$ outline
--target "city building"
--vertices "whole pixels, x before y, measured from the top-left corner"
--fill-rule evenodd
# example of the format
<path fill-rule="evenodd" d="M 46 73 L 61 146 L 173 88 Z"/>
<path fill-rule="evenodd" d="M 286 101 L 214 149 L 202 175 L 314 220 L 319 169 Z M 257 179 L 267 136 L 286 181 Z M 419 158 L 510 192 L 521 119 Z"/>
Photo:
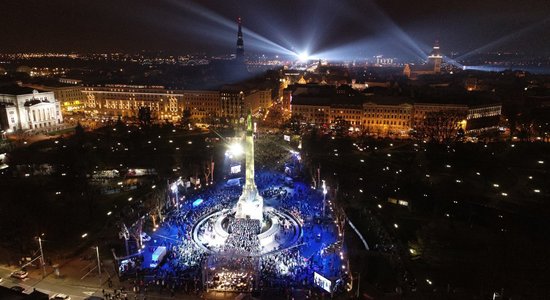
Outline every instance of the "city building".
<path fill-rule="evenodd" d="M 84 87 L 83 92 L 86 96 L 86 101 L 85 105 L 87 114 L 94 117 L 113 118 L 121 117 L 128 118 L 138 118 L 139 109 L 143 107 L 150 110 L 152 120 L 162 120 L 177 121 L 181 119 L 184 108 L 184 101 L 183 90 L 172 90 L 166 89 L 162 86 L 148 86 L 118 85 L 112 84 L 103 86 Z"/>
<path fill-rule="evenodd" d="M 0 86 L 0 123 L 3 130 L 34 130 L 38 131 L 55 129 L 64 122 L 59 101 L 57 101 L 53 92 L 46 92 L 26 87 L 16 85 Z"/>
<path fill-rule="evenodd" d="M 221 107 L 220 116 L 231 121 L 238 121 L 242 118 L 246 117 L 247 112 L 250 111 L 254 114 L 258 112 L 259 110 L 269 108 L 272 104 L 272 90 L 268 88 L 261 88 L 259 89 L 242 85 L 224 85 L 220 92 L 220 105 Z"/>
<path fill-rule="evenodd" d="M 462 101 L 456 101 L 453 103 L 445 103 L 442 101 L 439 103 L 414 103 L 413 112 L 413 128 L 420 132 L 430 132 L 433 138 L 445 139 L 446 135 L 455 134 L 455 132 L 461 131 L 465 134 L 470 135 L 477 135 L 488 131 L 497 130 L 501 115 L 502 105 L 496 101 L 469 101 L 465 99 Z"/>
<path fill-rule="evenodd" d="M 288 99 L 291 103 L 291 112 L 293 116 L 308 124 L 323 127 L 331 127 L 343 121 L 353 130 L 360 130 L 367 134 L 379 136 L 408 137 L 412 129 L 433 138 L 444 139 L 454 137 L 460 132 L 473 135 L 496 129 L 498 125 L 502 106 L 496 99 L 487 98 L 482 95 L 475 95 L 469 94 L 463 97 L 446 96 L 435 99 L 425 98 L 415 99 L 397 96 L 368 95 L 359 93 L 346 86 L 335 87 L 335 86 L 307 84 L 309 85 L 295 85 L 286 90 L 283 99 Z"/>
<path fill-rule="evenodd" d="M 394 135 L 407 137 L 412 127 L 412 117 L 413 105 L 410 99 L 399 97 L 389 97 L 371 96 L 363 105 L 362 129 L 368 134 L 373 134 L 379 136 L 389 136 Z"/>
<path fill-rule="evenodd" d="M 228 85 L 224 86 L 220 92 L 220 103 L 221 107 L 220 116 L 224 118 L 228 119 L 234 122 L 237 121 L 245 116 L 246 112 L 244 105 L 244 101 L 245 97 L 244 89 L 240 86 L 236 85 Z"/>
<path fill-rule="evenodd" d="M 206 122 L 211 117 L 220 116 L 220 94 L 218 91 L 206 90 L 176 90 L 166 89 L 162 86 L 107 85 L 105 86 L 84 87 L 83 92 L 86 96 L 85 104 L 87 113 L 92 116 L 111 118 L 117 118 L 118 116 L 126 118 L 138 118 L 139 109 L 143 107 L 150 109 L 152 121 L 162 121 L 177 122 L 181 120 L 185 110 L 188 110 L 190 120 L 196 122 Z"/>
<path fill-rule="evenodd" d="M 244 104 L 247 111 L 250 110 L 253 114 L 257 112 L 262 109 L 268 109 L 272 104 L 272 89 L 255 89 L 245 92 Z"/>
<path fill-rule="evenodd" d="M 395 58 L 391 58 L 385 57 L 382 55 L 378 55 L 374 57 L 376 58 L 375 66 L 394 66 L 396 61 L 396 59 Z"/>
<path fill-rule="evenodd" d="M 211 123 L 214 118 L 219 117 L 220 111 L 220 91 L 198 90 L 187 90 L 183 92 L 183 101 L 184 109 L 189 109 L 189 117 L 192 122 L 203 123 Z"/>
<path fill-rule="evenodd" d="M 321 126 L 329 126 L 338 123 L 344 122 L 351 127 L 357 128 L 361 126 L 362 107 L 365 97 L 348 86 L 341 86 L 337 88 L 331 85 L 323 85 L 310 84 L 306 85 L 296 85 L 290 88 L 292 92 L 289 96 L 291 103 L 291 111 L 293 116 L 301 118 L 305 123 Z"/>
<path fill-rule="evenodd" d="M 430 54 L 425 64 L 418 65 L 412 64 L 405 64 L 403 71 L 403 74 L 408 78 L 412 79 L 416 79 L 422 75 L 433 75 L 441 73 L 441 67 L 443 56 L 441 53 L 439 43 L 440 42 L 436 41 Z"/>
<path fill-rule="evenodd" d="M 83 113 L 85 108 L 86 96 L 82 91 L 82 86 L 73 84 L 70 84 L 60 80 L 59 82 L 50 83 L 44 84 L 25 84 L 22 86 L 33 88 L 38 90 L 49 91 L 53 92 L 56 100 L 60 102 L 62 112 L 64 116 L 70 115 L 76 113 Z"/>

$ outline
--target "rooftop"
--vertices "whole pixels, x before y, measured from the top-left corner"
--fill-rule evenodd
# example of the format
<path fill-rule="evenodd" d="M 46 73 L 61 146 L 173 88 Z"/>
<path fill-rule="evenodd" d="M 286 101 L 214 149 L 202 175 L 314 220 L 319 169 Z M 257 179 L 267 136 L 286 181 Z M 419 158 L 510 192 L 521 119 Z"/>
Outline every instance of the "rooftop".
<path fill-rule="evenodd" d="M 0 86 L 0 94 L 17 95 L 32 94 L 35 89 L 28 87 L 24 87 L 14 84 L 10 84 L 12 85 L 4 85 Z M 44 92 L 40 90 L 39 90 L 39 92 Z"/>

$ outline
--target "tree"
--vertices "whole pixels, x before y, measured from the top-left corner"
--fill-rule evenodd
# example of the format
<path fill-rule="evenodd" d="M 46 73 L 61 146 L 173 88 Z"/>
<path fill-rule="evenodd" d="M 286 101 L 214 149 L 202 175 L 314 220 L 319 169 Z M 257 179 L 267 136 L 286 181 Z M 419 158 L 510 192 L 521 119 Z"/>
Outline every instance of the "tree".
<path fill-rule="evenodd" d="M 417 137 L 421 139 L 425 138 L 433 142 L 450 143 L 458 140 L 462 129 L 461 122 L 465 117 L 460 112 L 448 111 L 438 111 L 436 112 L 430 112 L 426 114 L 425 118 L 416 125 L 415 129 L 417 133 Z"/>
<path fill-rule="evenodd" d="M 147 126 L 151 124 L 151 111 L 149 107 L 140 107 L 138 111 L 138 118 L 142 126 Z"/>
<path fill-rule="evenodd" d="M 185 108 L 183 112 L 182 119 L 182 121 L 181 122 L 184 127 L 189 128 L 189 125 L 191 121 L 191 112 L 189 108 Z"/>
<path fill-rule="evenodd" d="M 292 133 L 299 134 L 301 130 L 301 124 L 305 121 L 303 116 L 298 114 L 293 114 L 289 120 L 284 124 L 283 123 L 283 128 L 290 130 Z"/>
<path fill-rule="evenodd" d="M 84 135 L 84 131 L 85 131 L 83 127 L 80 122 L 77 122 L 77 124 L 75 128 L 75 136 L 78 137 L 82 137 Z"/>
<path fill-rule="evenodd" d="M 335 131 L 338 136 L 343 136 L 347 134 L 351 126 L 350 122 L 339 116 L 337 117 L 336 117 L 333 123 L 334 123 L 334 127 Z"/>

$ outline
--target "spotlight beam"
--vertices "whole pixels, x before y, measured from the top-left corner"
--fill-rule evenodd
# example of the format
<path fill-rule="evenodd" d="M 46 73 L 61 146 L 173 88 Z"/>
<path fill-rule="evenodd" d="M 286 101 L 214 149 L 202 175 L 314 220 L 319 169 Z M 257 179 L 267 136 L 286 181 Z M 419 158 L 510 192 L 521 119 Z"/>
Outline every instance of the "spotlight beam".
<path fill-rule="evenodd" d="M 463 60 L 471 56 L 476 53 L 501 45 L 514 38 L 516 38 L 524 34 L 544 26 L 550 20 L 550 16 L 546 18 L 541 20 L 523 28 L 510 33 L 493 41 L 488 44 L 466 53 L 455 60 Z"/>
<path fill-rule="evenodd" d="M 231 21 L 224 17 L 204 7 L 190 1 L 183 1 L 183 2 L 172 0 L 165 0 L 173 5 L 181 9 L 189 11 L 206 19 L 224 27 L 231 30 L 235 29 L 235 22 Z M 253 31 L 243 27 L 243 33 L 247 35 L 247 39 L 255 40 L 261 43 L 267 44 L 266 46 L 256 45 L 256 47 L 261 48 L 268 50 L 272 50 L 271 47 L 274 47 L 278 53 L 289 55 L 294 53 L 293 52 L 278 44 L 257 33 Z"/>

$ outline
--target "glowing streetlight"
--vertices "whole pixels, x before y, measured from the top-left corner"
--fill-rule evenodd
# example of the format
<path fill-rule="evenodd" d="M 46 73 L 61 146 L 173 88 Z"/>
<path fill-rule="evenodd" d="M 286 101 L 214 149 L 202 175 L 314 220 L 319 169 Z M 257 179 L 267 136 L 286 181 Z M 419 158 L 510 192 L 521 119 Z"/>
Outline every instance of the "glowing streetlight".
<path fill-rule="evenodd" d="M 327 188 L 325 181 L 326 180 L 322 180 L 323 196 L 323 218 L 325 215 L 326 200 Z"/>
<path fill-rule="evenodd" d="M 244 149 L 241 143 L 234 143 L 230 145 L 229 146 L 229 154 L 237 157 L 243 154 L 244 153 Z"/>

